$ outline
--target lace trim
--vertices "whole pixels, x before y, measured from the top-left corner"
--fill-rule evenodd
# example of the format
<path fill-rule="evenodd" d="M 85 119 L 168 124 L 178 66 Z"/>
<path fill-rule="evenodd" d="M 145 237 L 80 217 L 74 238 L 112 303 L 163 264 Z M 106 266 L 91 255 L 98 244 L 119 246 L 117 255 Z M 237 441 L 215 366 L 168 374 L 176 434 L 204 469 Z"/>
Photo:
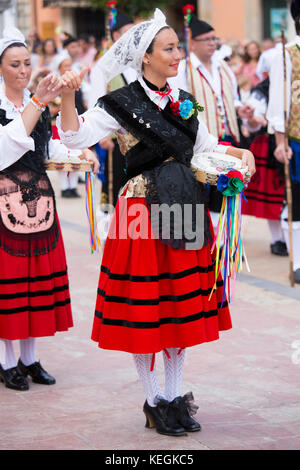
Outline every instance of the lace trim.
<path fill-rule="evenodd" d="M 7 119 L 15 119 L 19 114 L 18 110 L 16 109 L 14 105 L 6 96 L 4 92 L 3 88 L 0 87 L 0 105 L 1 109 L 5 110 Z M 23 103 L 22 103 L 24 107 L 29 103 L 30 99 L 30 91 L 27 89 L 25 89 L 23 99 Z"/>

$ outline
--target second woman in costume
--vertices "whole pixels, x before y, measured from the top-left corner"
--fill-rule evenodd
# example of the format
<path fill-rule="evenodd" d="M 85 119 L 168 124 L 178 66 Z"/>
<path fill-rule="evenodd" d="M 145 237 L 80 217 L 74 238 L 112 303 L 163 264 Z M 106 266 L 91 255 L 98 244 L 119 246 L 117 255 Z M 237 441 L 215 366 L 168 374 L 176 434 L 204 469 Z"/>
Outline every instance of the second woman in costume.
<path fill-rule="evenodd" d="M 47 385 L 55 384 L 55 378 L 50 376 L 36 359 L 35 345 L 37 337 L 52 336 L 58 331 L 66 331 L 73 326 L 65 251 L 56 208 L 54 191 L 46 172 L 44 163 L 47 158 L 67 160 L 70 153 L 66 147 L 58 141 L 52 140 L 50 115 L 46 103 L 59 94 L 58 78 L 53 74 L 41 80 L 32 98 L 27 88 L 31 74 L 30 55 L 23 35 L 15 28 L 9 28 L 4 31 L 4 36 L 0 42 L 0 72 L 2 76 L 3 84 L 0 90 L 0 284 L 0 340 L 4 343 L 5 353 L 0 365 L 0 379 L 8 388 L 23 391 L 30 387 L 26 377 L 31 376 L 34 382 Z M 14 340 L 20 340 L 20 360 L 15 357 Z M 90 153 L 88 158 L 94 160 Z"/>

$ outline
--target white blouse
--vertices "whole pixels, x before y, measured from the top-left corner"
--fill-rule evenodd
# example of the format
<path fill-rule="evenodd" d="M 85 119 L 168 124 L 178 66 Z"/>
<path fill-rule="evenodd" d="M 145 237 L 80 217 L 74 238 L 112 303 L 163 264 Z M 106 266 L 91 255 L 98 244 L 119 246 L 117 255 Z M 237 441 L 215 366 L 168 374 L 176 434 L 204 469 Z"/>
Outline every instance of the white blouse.
<path fill-rule="evenodd" d="M 274 57 L 270 71 L 270 84 L 269 101 L 267 113 L 267 119 L 274 131 L 283 133 L 285 129 L 284 112 L 284 76 L 283 53 L 282 48 L 278 48 Z M 289 52 L 286 50 L 286 85 L 287 107 L 287 120 L 289 117 L 291 99 L 292 73 L 292 64 Z M 300 36 L 297 35 L 294 41 L 288 44 L 288 45 L 298 44 L 300 47 Z"/>
<path fill-rule="evenodd" d="M 79 128 L 78 131 L 70 130 L 63 132 L 61 128 L 61 118 L 59 114 L 56 122 L 59 134 L 63 143 L 70 148 L 78 148 L 89 147 L 95 144 L 104 138 L 109 136 L 116 132 L 126 134 L 127 132 L 111 115 L 101 108 L 97 106 L 90 109 L 78 117 Z M 198 131 L 194 148 L 194 154 L 202 152 L 211 152 L 216 151 L 221 153 L 225 153 L 228 147 L 223 145 L 218 145 L 218 141 L 213 135 L 209 134 L 208 130 L 205 124 L 199 118 L 199 124 Z M 147 86 L 142 77 L 139 77 L 139 81 L 148 96 L 155 104 L 164 109 L 168 102 L 171 98 L 169 96 L 161 97 Z M 172 88 L 172 97 L 177 102 L 179 95 L 179 88 Z"/>
<path fill-rule="evenodd" d="M 26 152 L 35 150 L 34 140 L 29 136 L 27 136 L 26 130 L 21 115 L 24 109 L 30 100 L 30 93 L 28 89 L 24 90 L 23 104 L 21 108 L 16 108 L 13 103 L 9 101 L 4 92 L 3 86 L 0 89 L 0 108 L 5 110 L 7 119 L 13 119 L 13 121 L 4 126 L 0 125 L 0 171 L 1 171 L 10 166 L 21 158 Z M 49 143 L 49 158 L 52 160 L 66 161 L 71 158 L 74 160 L 81 154 L 81 150 L 69 150 L 63 143 L 58 140 L 51 139 Z"/>

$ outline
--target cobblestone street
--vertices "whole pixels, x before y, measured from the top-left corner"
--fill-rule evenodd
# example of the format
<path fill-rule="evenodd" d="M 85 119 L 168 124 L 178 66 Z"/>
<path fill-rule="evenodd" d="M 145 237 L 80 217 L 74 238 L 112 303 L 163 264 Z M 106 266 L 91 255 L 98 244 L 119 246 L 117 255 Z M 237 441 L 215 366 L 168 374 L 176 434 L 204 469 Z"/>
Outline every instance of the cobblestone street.
<path fill-rule="evenodd" d="M 56 385 L 47 387 L 30 382 L 30 391 L 16 392 L 0 385 L 0 449 L 115 450 L 150 449 L 165 450 L 263 450 L 300 450 L 300 344 L 300 287 L 290 288 L 288 280 L 289 259 L 270 255 L 267 221 L 244 217 L 244 239 L 251 272 L 244 271 L 238 278 L 234 300 L 231 305 L 233 329 L 222 333 L 219 341 L 208 343 L 187 350 L 184 374 L 184 392 L 192 391 L 199 407 L 197 415 L 203 431 L 179 438 L 158 435 L 154 430 L 146 429 L 142 408 L 145 398 L 131 355 L 121 352 L 101 350 L 90 339 L 101 257 L 90 253 L 84 198 L 84 185 L 80 185 L 81 199 L 61 200 L 56 173 L 51 173 L 51 178 L 57 191 L 57 202 L 67 255 L 73 313 L 75 326 L 69 332 L 59 333 L 54 337 L 37 339 L 38 358 L 47 370 L 56 377 Z M 163 383 L 162 357 L 157 354 L 157 368 Z"/>

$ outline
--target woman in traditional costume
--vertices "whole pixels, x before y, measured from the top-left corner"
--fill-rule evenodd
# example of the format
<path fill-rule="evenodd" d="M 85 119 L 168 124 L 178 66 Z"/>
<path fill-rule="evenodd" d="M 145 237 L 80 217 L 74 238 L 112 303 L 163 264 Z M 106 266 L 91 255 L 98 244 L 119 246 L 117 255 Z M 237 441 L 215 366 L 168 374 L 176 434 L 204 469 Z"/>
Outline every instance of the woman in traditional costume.
<path fill-rule="evenodd" d="M 28 390 L 29 386 L 26 377 L 31 376 L 34 382 L 48 385 L 55 384 L 55 378 L 49 375 L 36 359 L 35 344 L 37 337 L 52 336 L 58 331 L 65 331 L 73 327 L 65 252 L 56 209 L 54 192 L 45 170 L 44 160 L 49 156 L 53 159 L 66 160 L 72 155 L 82 154 L 77 151 L 69 151 L 62 143 L 51 139 L 51 121 L 49 111 L 45 103 L 55 98 L 59 93 L 58 77 L 50 75 L 41 81 L 32 97 L 27 89 L 31 73 L 30 55 L 23 35 L 15 28 L 7 28 L 0 43 L 0 71 L 3 82 L 0 91 L 0 264 L 0 339 L 5 343 L 5 353 L 0 365 L 0 380 L 9 388 L 17 390 Z M 14 351 L 13 340 L 20 340 L 20 357 L 18 364 Z M 88 158 L 93 159 L 90 153 Z"/>
<path fill-rule="evenodd" d="M 164 15 L 156 9 L 154 19 L 137 24 L 121 37 L 101 59 L 103 71 L 109 80 L 130 63 L 139 73 L 138 80 L 99 99 L 95 107 L 78 117 L 74 105 L 74 90 L 80 86 L 80 77 L 69 71 L 62 77 L 63 85 L 61 114 L 57 123 L 62 140 L 67 146 L 90 145 L 113 133 L 117 134 L 124 157 L 128 181 L 121 190 L 103 255 L 92 335 L 92 339 L 98 343 L 100 348 L 125 351 L 132 354 L 147 397 L 143 410 L 146 416 L 146 426 L 155 427 L 158 433 L 177 436 L 185 435 L 187 431 L 199 431 L 201 425 L 190 416 L 193 398 L 191 393 L 181 397 L 181 383 L 186 348 L 219 338 L 219 330 L 229 330 L 232 326 L 227 301 L 222 302 L 223 282 L 219 275 L 215 292 L 209 297 L 215 283 L 213 258 L 211 254 L 212 226 L 206 207 L 200 222 L 196 220 L 195 206 L 203 206 L 203 187 L 195 178 L 189 166 L 193 154 L 205 151 L 216 151 L 238 155 L 247 164 L 251 172 L 255 171 L 253 156 L 250 152 L 219 145 L 216 138 L 209 134 L 205 125 L 196 116 L 194 99 L 189 93 L 168 87 L 167 78 L 176 75 L 181 56 L 177 34 L 166 23 Z M 187 206 L 194 210 L 178 237 L 182 223 L 161 224 L 159 220 L 154 223 L 156 206 L 170 208 L 175 205 L 184 211 Z M 165 390 L 163 391 L 156 376 L 155 353 L 163 352 L 165 367 Z M 168 224 L 169 234 L 165 229 Z"/>

